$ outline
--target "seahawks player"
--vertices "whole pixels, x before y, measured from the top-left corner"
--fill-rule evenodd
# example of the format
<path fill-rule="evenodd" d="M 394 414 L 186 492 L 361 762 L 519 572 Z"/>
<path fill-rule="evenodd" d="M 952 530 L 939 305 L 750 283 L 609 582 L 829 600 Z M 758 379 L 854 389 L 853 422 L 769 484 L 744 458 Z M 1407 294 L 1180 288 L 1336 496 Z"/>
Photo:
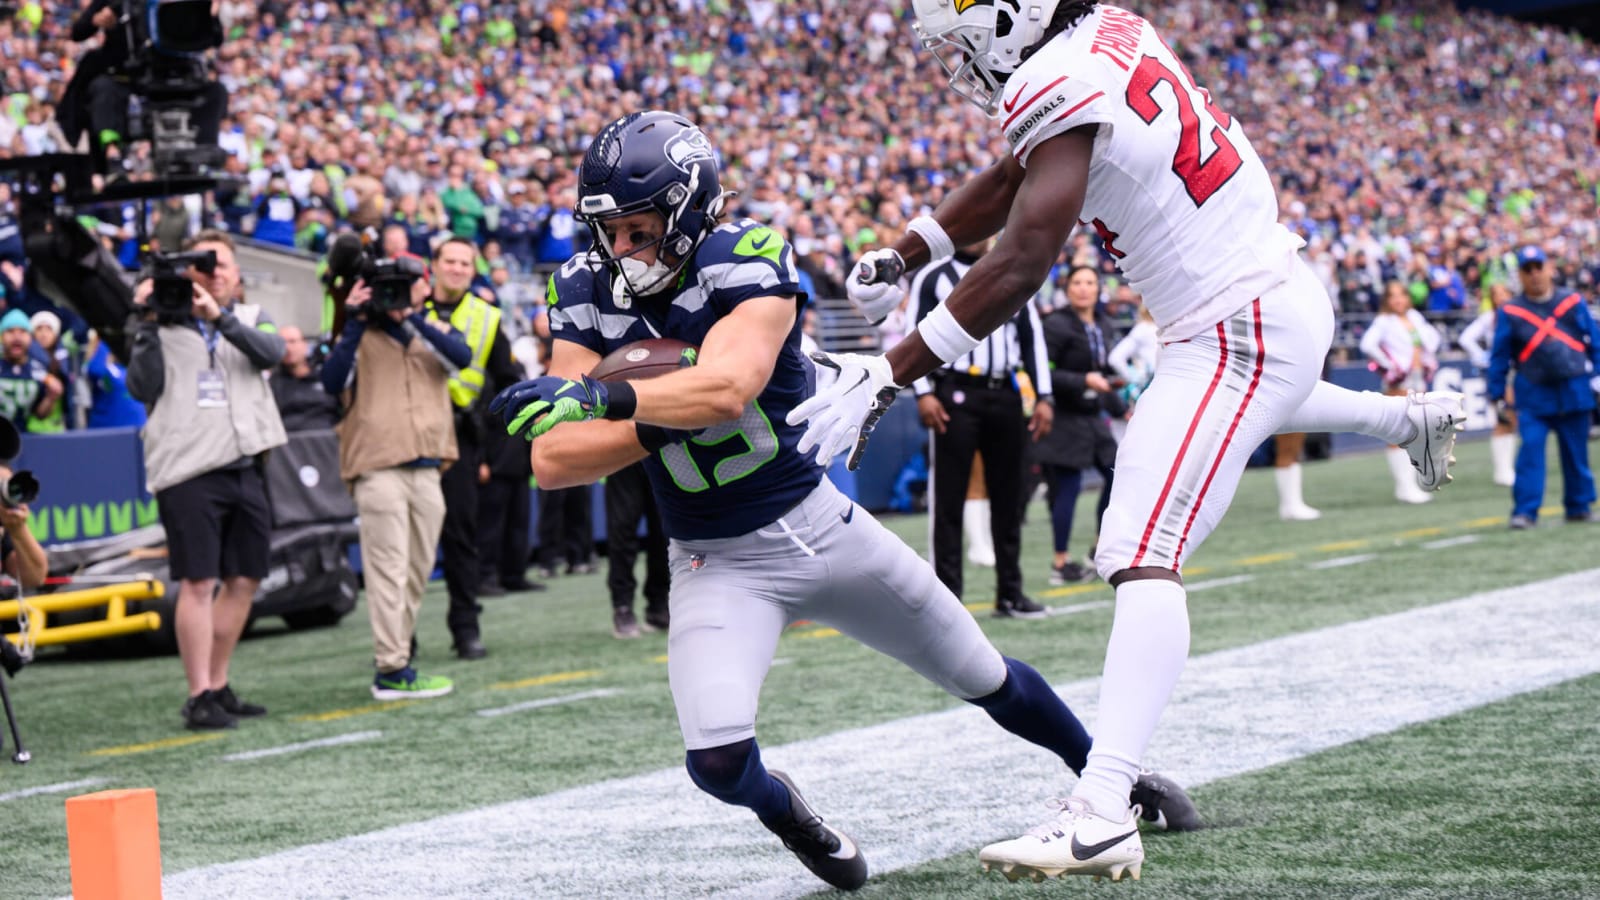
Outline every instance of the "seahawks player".
<path fill-rule="evenodd" d="M 1033 668 L 1000 655 L 926 562 L 829 482 L 814 459 L 795 450 L 802 428 L 785 424 L 787 414 L 814 391 L 814 369 L 800 351 L 801 292 L 790 246 L 772 230 L 750 220 L 718 225 L 725 202 L 713 149 L 700 129 L 674 113 L 648 112 L 628 115 L 602 130 L 582 162 L 577 214 L 596 234 L 593 249 L 570 260 L 550 282 L 548 302 L 554 346 L 549 375 L 507 388 L 490 405 L 514 433 L 530 438 L 533 469 L 541 486 L 556 488 L 588 483 L 643 459 L 671 541 L 669 677 L 693 783 L 724 802 L 748 807 L 820 878 L 841 889 L 858 889 L 866 879 L 866 862 L 851 838 L 824 823 L 784 774 L 764 769 L 754 735 L 758 694 L 784 626 L 801 617 L 827 624 L 906 664 L 953 694 L 986 710 L 1002 727 L 1057 754 L 1076 772 L 1085 763 L 1090 741 L 1082 726 Z M 649 337 L 677 338 L 699 347 L 697 366 L 635 383 L 601 384 L 585 375 L 610 351 Z M 1152 814 L 1192 823 L 1193 807 L 1172 782 L 1150 775 L 1134 793 Z"/>

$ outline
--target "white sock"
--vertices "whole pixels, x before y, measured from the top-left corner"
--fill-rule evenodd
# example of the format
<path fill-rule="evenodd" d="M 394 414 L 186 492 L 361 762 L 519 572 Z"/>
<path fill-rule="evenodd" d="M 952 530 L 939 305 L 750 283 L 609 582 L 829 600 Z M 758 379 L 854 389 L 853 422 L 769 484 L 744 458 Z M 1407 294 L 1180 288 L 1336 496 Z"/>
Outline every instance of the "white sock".
<path fill-rule="evenodd" d="M 1302 471 L 1300 463 L 1294 463 L 1286 467 L 1275 467 L 1274 470 L 1280 504 L 1280 517 L 1287 520 L 1309 520 L 1321 517 L 1319 511 L 1309 507 L 1304 503 L 1302 485 Z"/>
<path fill-rule="evenodd" d="M 1496 484 L 1509 485 L 1513 483 L 1515 476 L 1516 434 L 1491 434 L 1491 453 L 1493 464 L 1494 480 Z"/>
<path fill-rule="evenodd" d="M 1185 588 L 1179 583 L 1147 579 L 1123 582 L 1117 589 L 1113 627 L 1107 648 L 1091 753 L 1072 795 L 1088 802 L 1097 813 L 1116 822 L 1124 817 L 1141 760 L 1163 710 L 1187 660 L 1190 637 Z"/>
<path fill-rule="evenodd" d="M 967 559 L 976 565 L 991 567 L 995 565 L 995 554 L 991 526 L 991 507 L 989 499 L 969 499 L 964 502 L 963 517 L 963 529 L 968 542 L 968 550 Z"/>
<path fill-rule="evenodd" d="M 1311 432 L 1354 432 L 1376 437 L 1390 444 L 1403 444 L 1415 436 L 1415 427 L 1407 414 L 1407 399 L 1402 396 L 1392 397 L 1369 391 L 1358 392 L 1342 388 L 1325 381 L 1319 381 L 1308 398 L 1278 429 L 1278 433 Z"/>
<path fill-rule="evenodd" d="M 1430 501 L 1433 497 L 1419 486 L 1408 453 L 1403 449 L 1389 446 L 1386 450 L 1386 456 L 1395 484 L 1395 495 L 1397 500 L 1408 503 L 1421 503 Z"/>

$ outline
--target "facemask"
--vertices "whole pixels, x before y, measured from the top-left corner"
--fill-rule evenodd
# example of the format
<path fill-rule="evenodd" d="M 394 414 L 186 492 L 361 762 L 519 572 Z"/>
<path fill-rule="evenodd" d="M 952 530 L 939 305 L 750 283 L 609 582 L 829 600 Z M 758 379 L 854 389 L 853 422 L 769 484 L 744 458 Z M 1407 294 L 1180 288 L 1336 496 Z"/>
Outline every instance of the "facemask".
<path fill-rule="evenodd" d="M 613 295 L 619 305 L 625 308 L 633 296 L 647 296 L 656 292 L 665 287 L 672 277 L 673 271 L 658 260 L 648 265 L 637 259 L 631 258 L 623 258 L 617 261 L 621 271 L 614 277 L 612 289 Z"/>

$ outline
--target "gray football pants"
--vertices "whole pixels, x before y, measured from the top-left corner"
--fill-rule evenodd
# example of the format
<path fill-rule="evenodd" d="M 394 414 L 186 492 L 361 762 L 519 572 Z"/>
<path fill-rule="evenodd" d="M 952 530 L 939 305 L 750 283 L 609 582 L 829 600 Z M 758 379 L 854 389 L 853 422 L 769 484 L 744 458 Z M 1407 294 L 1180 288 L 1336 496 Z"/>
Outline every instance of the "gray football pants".
<path fill-rule="evenodd" d="M 989 694 L 1001 687 L 1006 675 L 1004 661 L 963 605 L 937 578 L 929 563 L 824 479 L 810 495 L 771 526 L 741 536 L 716 540 L 671 542 L 669 679 L 685 745 L 690 750 L 718 747 L 753 737 L 759 693 L 783 629 L 801 618 L 827 625 L 901 662 L 955 696 L 968 700 Z"/>

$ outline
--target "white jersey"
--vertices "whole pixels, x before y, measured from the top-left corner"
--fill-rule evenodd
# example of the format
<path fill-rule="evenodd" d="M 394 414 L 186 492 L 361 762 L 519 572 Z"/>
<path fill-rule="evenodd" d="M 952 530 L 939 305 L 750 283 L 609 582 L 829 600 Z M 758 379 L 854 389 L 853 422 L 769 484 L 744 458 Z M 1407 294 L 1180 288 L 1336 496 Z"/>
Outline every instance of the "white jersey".
<path fill-rule="evenodd" d="M 1408 309 L 1403 317 L 1387 313 L 1377 315 L 1362 336 L 1360 346 L 1362 353 L 1379 366 L 1396 377 L 1431 367 L 1442 340 L 1440 333 L 1416 310 Z"/>
<path fill-rule="evenodd" d="M 1467 354 L 1472 364 L 1478 368 L 1485 369 L 1489 366 L 1490 358 L 1489 346 L 1492 342 L 1495 325 L 1497 310 L 1491 309 L 1480 314 L 1459 336 L 1458 343 Z"/>
<path fill-rule="evenodd" d="M 1085 125 L 1098 126 L 1081 221 L 1097 231 L 1154 318 L 1164 341 L 1184 340 L 1221 321 L 1289 278 L 1302 241 L 1279 223 L 1275 188 L 1238 122 L 1216 107 L 1149 23 L 1127 10 L 1102 5 L 1070 30 L 1052 39 L 1008 77 L 999 114 L 1011 152 L 1026 167 L 1030 153 L 1046 139 Z"/>

